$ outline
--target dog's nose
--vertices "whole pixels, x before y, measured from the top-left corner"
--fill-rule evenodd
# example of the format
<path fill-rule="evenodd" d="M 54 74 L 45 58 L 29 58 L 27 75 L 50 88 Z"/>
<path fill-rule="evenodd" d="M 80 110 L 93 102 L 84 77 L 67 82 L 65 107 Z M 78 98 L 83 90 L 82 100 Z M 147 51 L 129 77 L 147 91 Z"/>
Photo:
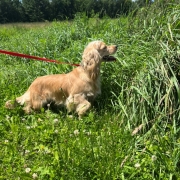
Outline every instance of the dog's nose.
<path fill-rule="evenodd" d="M 118 45 L 115 45 L 116 50 L 118 47 Z"/>

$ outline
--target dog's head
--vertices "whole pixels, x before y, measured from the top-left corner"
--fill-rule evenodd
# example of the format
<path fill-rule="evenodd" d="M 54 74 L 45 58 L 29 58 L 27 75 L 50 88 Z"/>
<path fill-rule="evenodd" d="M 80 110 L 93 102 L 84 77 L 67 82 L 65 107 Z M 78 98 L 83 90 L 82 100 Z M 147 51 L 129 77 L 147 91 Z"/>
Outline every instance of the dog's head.
<path fill-rule="evenodd" d="M 100 69 L 100 65 L 102 61 L 112 61 L 116 59 L 112 56 L 109 56 L 113 54 L 117 51 L 117 47 L 118 46 L 114 45 L 107 46 L 104 42 L 100 41 L 93 41 L 88 44 L 83 53 L 81 65 L 92 77 L 90 78 L 95 78 L 99 75 Z"/>

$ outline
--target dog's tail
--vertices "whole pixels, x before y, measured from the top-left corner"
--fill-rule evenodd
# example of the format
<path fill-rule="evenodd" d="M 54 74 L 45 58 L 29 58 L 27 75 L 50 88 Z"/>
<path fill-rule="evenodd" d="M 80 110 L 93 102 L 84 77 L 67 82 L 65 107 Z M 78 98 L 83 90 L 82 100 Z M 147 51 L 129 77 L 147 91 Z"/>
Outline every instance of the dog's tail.
<path fill-rule="evenodd" d="M 19 97 L 14 100 L 9 100 L 5 103 L 5 107 L 8 109 L 15 109 L 13 108 L 17 107 L 18 104 L 23 105 L 28 101 L 30 97 L 29 96 L 29 91 L 26 92 L 26 93 Z"/>
<path fill-rule="evenodd" d="M 17 105 L 17 104 L 16 100 L 9 100 L 5 103 L 5 107 L 8 109 L 14 109 Z"/>
<path fill-rule="evenodd" d="M 16 98 L 16 102 L 21 105 L 25 105 L 24 104 L 30 101 L 30 93 L 31 92 L 27 91 L 21 96 Z"/>

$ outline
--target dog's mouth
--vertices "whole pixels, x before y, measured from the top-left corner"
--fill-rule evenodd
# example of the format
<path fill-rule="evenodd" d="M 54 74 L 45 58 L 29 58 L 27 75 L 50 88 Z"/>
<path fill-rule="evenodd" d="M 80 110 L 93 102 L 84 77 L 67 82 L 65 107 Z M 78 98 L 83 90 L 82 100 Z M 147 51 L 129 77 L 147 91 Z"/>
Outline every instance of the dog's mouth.
<path fill-rule="evenodd" d="M 103 61 L 106 62 L 116 61 L 116 58 L 114 56 L 106 55 L 107 56 L 103 56 Z"/>

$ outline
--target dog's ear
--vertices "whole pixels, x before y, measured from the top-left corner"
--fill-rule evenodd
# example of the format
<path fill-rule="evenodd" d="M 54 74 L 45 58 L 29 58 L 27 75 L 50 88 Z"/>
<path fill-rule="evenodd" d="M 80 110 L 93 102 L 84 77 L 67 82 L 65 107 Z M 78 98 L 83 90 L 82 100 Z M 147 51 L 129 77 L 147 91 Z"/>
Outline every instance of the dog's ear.
<path fill-rule="evenodd" d="M 86 72 L 88 73 L 90 78 L 94 80 L 98 77 L 100 72 L 100 68 L 101 58 L 97 50 L 95 49 L 93 49 L 89 51 L 85 51 L 83 54 L 81 65 Z"/>
<path fill-rule="evenodd" d="M 100 56 L 97 50 L 95 49 L 93 49 L 89 51 L 87 49 L 87 51 L 85 50 L 82 57 L 81 66 L 86 70 L 90 69 L 97 66 L 100 62 L 101 57 Z"/>

